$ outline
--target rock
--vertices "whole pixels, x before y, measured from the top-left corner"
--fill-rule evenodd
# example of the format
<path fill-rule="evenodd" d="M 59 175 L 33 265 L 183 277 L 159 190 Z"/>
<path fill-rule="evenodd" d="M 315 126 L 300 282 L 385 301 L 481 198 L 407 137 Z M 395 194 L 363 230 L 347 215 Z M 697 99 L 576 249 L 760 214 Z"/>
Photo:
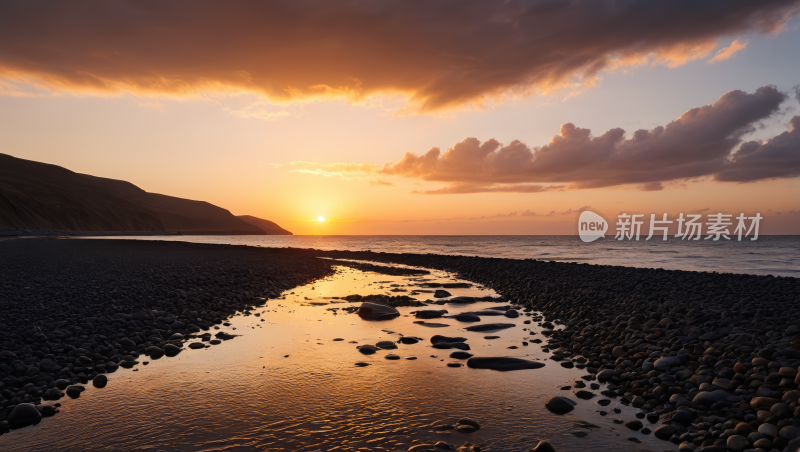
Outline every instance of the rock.
<path fill-rule="evenodd" d="M 544 440 L 538 443 L 532 450 L 531 448 L 531 452 L 556 452 L 554 448 L 548 441 Z"/>
<path fill-rule="evenodd" d="M 692 400 L 692 403 L 696 405 L 710 406 L 711 405 L 718 402 L 724 401 L 732 394 L 724 390 L 716 390 L 712 391 L 706 391 L 698 393 Z"/>
<path fill-rule="evenodd" d="M 434 298 L 442 298 L 451 297 L 452 295 L 448 291 L 439 289 L 434 292 Z"/>
<path fill-rule="evenodd" d="M 461 433 L 472 433 L 478 430 L 479 428 L 472 425 L 460 424 L 455 426 L 455 430 Z"/>
<path fill-rule="evenodd" d="M 654 365 L 655 369 L 665 371 L 663 370 L 668 370 L 672 367 L 678 365 L 678 357 L 664 357 L 657 360 Z"/>
<path fill-rule="evenodd" d="M 452 352 L 449 356 L 450 358 L 459 359 L 467 359 L 472 357 L 473 355 L 469 353 L 462 351 L 455 351 L 457 352 Z"/>
<path fill-rule="evenodd" d="M 165 354 L 164 350 L 156 346 L 150 346 L 145 349 L 145 354 L 150 356 L 151 359 L 158 359 L 164 355 Z"/>
<path fill-rule="evenodd" d="M 395 354 L 387 354 L 385 357 L 385 359 L 392 360 L 399 360 L 400 358 L 401 357 Z"/>
<path fill-rule="evenodd" d="M 468 338 L 458 337 L 450 337 L 439 335 L 435 335 L 431 337 L 430 341 L 432 344 L 443 343 L 450 343 L 465 342 Z"/>
<path fill-rule="evenodd" d="M 643 425 L 641 421 L 637 420 L 632 420 L 627 422 L 623 425 L 628 428 L 635 431 L 642 429 Z"/>
<path fill-rule="evenodd" d="M 735 426 L 734 433 L 741 436 L 746 437 L 755 430 L 749 423 L 745 422 L 740 422 Z"/>
<path fill-rule="evenodd" d="M 471 426 L 477 430 L 481 428 L 481 425 L 476 421 L 470 418 L 461 418 L 455 422 L 458 425 L 464 425 Z"/>
<path fill-rule="evenodd" d="M 368 344 L 356 347 L 359 352 L 366 355 L 373 354 L 379 350 L 376 346 L 369 344 Z"/>
<path fill-rule="evenodd" d="M 47 400 L 55 400 L 59 399 L 64 396 L 63 392 L 57 388 L 50 388 L 42 395 L 42 399 Z"/>
<path fill-rule="evenodd" d="M 530 369 L 537 369 L 545 366 L 544 363 L 509 357 L 472 357 L 467 362 L 467 366 L 471 368 L 482 369 L 488 369 L 504 371 Z"/>
<path fill-rule="evenodd" d="M 758 410 L 768 410 L 774 405 L 780 402 L 778 399 L 767 397 L 755 397 L 750 400 L 750 405 L 753 409 Z"/>
<path fill-rule="evenodd" d="M 767 423 L 763 423 L 758 428 L 758 432 L 766 436 L 774 438 L 779 436 L 779 431 L 777 427 L 773 424 Z"/>
<path fill-rule="evenodd" d="M 470 326 L 465 328 L 468 331 L 477 332 L 481 332 L 496 331 L 509 328 L 516 326 L 515 324 L 501 323 L 493 323 L 489 324 L 483 324 Z"/>
<path fill-rule="evenodd" d="M 166 355 L 166 356 L 171 357 L 175 356 L 180 353 L 182 349 L 179 347 L 175 345 L 171 344 L 166 344 L 164 347 L 164 351 Z"/>
<path fill-rule="evenodd" d="M 602 382 L 603 381 L 611 380 L 612 378 L 620 376 L 619 375 L 619 374 L 616 370 L 612 369 L 605 369 L 603 370 L 597 374 L 597 379 Z"/>
<path fill-rule="evenodd" d="M 655 430 L 654 435 L 658 438 L 664 440 L 669 440 L 672 435 L 676 433 L 676 429 L 674 426 L 667 424 L 663 424 Z"/>
<path fill-rule="evenodd" d="M 788 425 L 783 427 L 779 431 L 779 435 L 780 437 L 789 441 L 800 438 L 800 427 Z"/>
<path fill-rule="evenodd" d="M 78 398 L 80 395 L 85 389 L 83 386 L 75 385 L 71 386 L 69 386 L 65 391 L 68 396 L 72 398 Z"/>
<path fill-rule="evenodd" d="M 450 362 L 452 363 L 447 363 L 447 367 L 455 368 L 462 367 L 464 366 L 460 363 L 454 362 Z"/>
<path fill-rule="evenodd" d="M 639 408 L 645 405 L 646 404 L 646 400 L 641 396 L 635 396 L 631 401 L 631 405 L 635 408 Z"/>
<path fill-rule="evenodd" d="M 27 403 L 19 403 L 10 413 L 7 418 L 8 423 L 11 428 L 19 428 L 37 422 L 41 419 L 42 415 L 33 404 Z"/>
<path fill-rule="evenodd" d="M 398 310 L 390 306 L 368 302 L 363 302 L 356 313 L 363 319 L 368 320 L 389 320 L 401 316 Z"/>
<path fill-rule="evenodd" d="M 750 447 L 749 441 L 745 437 L 738 435 L 732 435 L 727 438 L 726 443 L 726 447 L 731 450 L 735 452 L 740 452 Z"/>
<path fill-rule="evenodd" d="M 381 341 L 374 345 L 379 348 L 382 349 L 396 349 L 398 348 L 395 342 L 391 341 Z"/>
<path fill-rule="evenodd" d="M 449 317 L 462 322 L 477 322 L 481 321 L 481 318 L 477 315 L 473 313 L 461 313 L 450 316 Z"/>
<path fill-rule="evenodd" d="M 446 310 L 421 310 L 415 312 L 415 317 L 423 319 L 431 319 L 441 317 L 449 312 Z"/>
<path fill-rule="evenodd" d="M 565 414 L 572 411 L 577 404 L 578 403 L 566 397 L 560 396 L 556 396 L 551 398 L 547 401 L 545 405 L 547 409 L 556 414 Z"/>
<path fill-rule="evenodd" d="M 359 362 L 355 363 L 355 366 L 360 367 L 365 367 L 370 365 L 369 363 L 363 362 Z"/>
<path fill-rule="evenodd" d="M 404 344 L 409 345 L 418 343 L 421 339 L 416 337 L 404 336 L 399 339 L 399 343 L 400 342 Z"/>
<path fill-rule="evenodd" d="M 200 349 L 205 348 L 205 345 L 201 342 L 194 342 L 192 343 L 191 343 L 187 346 L 191 349 Z"/>
<path fill-rule="evenodd" d="M 612 355 L 615 359 L 627 354 L 622 346 L 615 346 L 612 351 Z"/>
<path fill-rule="evenodd" d="M 107 377 L 104 375 L 100 374 L 96 376 L 95 376 L 93 380 L 93 385 L 98 388 L 102 388 L 106 386 L 108 381 Z"/>
<path fill-rule="evenodd" d="M 583 390 L 579 390 L 574 393 L 576 397 L 580 398 L 578 399 L 588 400 L 596 396 L 595 395 L 595 394 L 589 391 Z"/>
<path fill-rule="evenodd" d="M 433 451 L 437 452 L 455 452 L 456 450 L 453 446 L 449 444 L 442 441 L 438 441 L 440 442 L 435 443 Z"/>

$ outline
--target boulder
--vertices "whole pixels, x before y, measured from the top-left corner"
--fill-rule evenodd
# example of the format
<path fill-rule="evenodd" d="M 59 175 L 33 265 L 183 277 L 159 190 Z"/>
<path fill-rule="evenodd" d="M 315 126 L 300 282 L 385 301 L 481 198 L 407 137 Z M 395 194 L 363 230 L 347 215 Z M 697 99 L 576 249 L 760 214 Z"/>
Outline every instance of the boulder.
<path fill-rule="evenodd" d="M 38 422 L 42 416 L 41 414 L 33 404 L 27 403 L 20 403 L 15 407 L 8 416 L 7 420 L 11 428 L 17 428 Z"/>
<path fill-rule="evenodd" d="M 175 356 L 180 353 L 182 349 L 179 347 L 175 345 L 171 344 L 166 344 L 164 347 L 164 351 L 167 356 L 171 357 Z"/>
<path fill-rule="evenodd" d="M 738 435 L 732 435 L 727 438 L 726 445 L 727 448 L 735 452 L 741 452 L 750 447 L 749 441 L 745 437 Z"/>
<path fill-rule="evenodd" d="M 545 366 L 544 363 L 517 358 L 507 357 L 472 357 L 467 362 L 467 366 L 471 368 L 484 369 L 489 369 L 503 371 L 530 369 L 537 369 Z"/>
<path fill-rule="evenodd" d="M 496 331 L 509 328 L 516 326 L 515 324 L 501 323 L 491 323 L 489 324 L 482 324 L 470 326 L 464 329 L 468 330 L 466 331 L 479 332 Z"/>
<path fill-rule="evenodd" d="M 59 399 L 64 396 L 63 392 L 57 388 L 50 388 L 42 395 L 42 399 L 47 400 L 55 400 Z"/>
<path fill-rule="evenodd" d="M 398 348 L 395 342 L 391 341 L 381 341 L 377 343 L 376 342 L 375 346 L 381 349 L 396 349 Z"/>
<path fill-rule="evenodd" d="M 577 404 L 578 403 L 566 397 L 562 396 L 556 396 L 551 398 L 547 401 L 545 405 L 547 409 L 556 414 L 565 414 L 572 411 Z"/>
<path fill-rule="evenodd" d="M 379 350 L 379 348 L 375 346 L 370 344 L 365 344 L 367 345 L 358 346 L 357 349 L 360 353 L 368 355 L 373 354 Z"/>
<path fill-rule="evenodd" d="M 363 302 L 356 313 L 363 319 L 368 320 L 389 320 L 400 316 L 399 311 L 393 307 L 375 303 L 367 302 Z"/>
<path fill-rule="evenodd" d="M 556 452 L 554 448 L 548 441 L 545 440 L 541 440 L 531 451 L 532 452 Z"/>
<path fill-rule="evenodd" d="M 108 381 L 107 376 L 101 374 L 94 377 L 93 381 L 93 385 L 98 388 L 102 388 L 106 386 Z"/>
<path fill-rule="evenodd" d="M 669 424 L 663 424 L 655 430 L 654 435 L 658 438 L 664 440 L 669 440 L 672 435 L 676 433 L 676 428 Z"/>
<path fill-rule="evenodd" d="M 725 401 L 732 394 L 724 390 L 719 389 L 712 391 L 704 391 L 699 393 L 692 399 L 692 403 L 696 405 L 710 406 L 711 405 L 718 402 Z"/>
<path fill-rule="evenodd" d="M 415 312 L 415 317 L 423 319 L 431 319 L 441 317 L 449 312 L 446 310 L 421 310 Z"/>

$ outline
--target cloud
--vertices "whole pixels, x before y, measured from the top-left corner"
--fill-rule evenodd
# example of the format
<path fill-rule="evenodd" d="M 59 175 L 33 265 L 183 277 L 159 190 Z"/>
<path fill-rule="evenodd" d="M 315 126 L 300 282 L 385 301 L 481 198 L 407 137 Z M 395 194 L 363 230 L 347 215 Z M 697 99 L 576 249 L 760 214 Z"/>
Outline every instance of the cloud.
<path fill-rule="evenodd" d="M 336 176 L 346 179 L 363 179 L 375 174 L 381 167 L 381 165 L 354 162 L 352 163 L 344 163 L 322 164 L 314 162 L 296 161 L 289 164 L 293 166 L 299 166 L 303 168 L 292 169 L 291 172 L 319 175 L 327 177 Z"/>
<path fill-rule="evenodd" d="M 562 125 L 560 134 L 553 137 L 548 144 L 532 148 L 517 140 L 505 146 L 493 139 L 482 142 L 475 138 L 466 138 L 446 151 L 434 148 L 421 155 L 410 153 L 378 170 L 383 174 L 408 177 L 433 182 L 445 182 L 451 184 L 443 188 L 419 192 L 427 194 L 445 194 L 491 192 L 539 192 L 555 190 L 596 188 L 639 183 L 639 189 L 649 191 L 664 189 L 662 182 L 713 175 L 715 180 L 744 182 L 779 177 L 795 177 L 800 169 L 800 150 L 798 146 L 800 135 L 800 115 L 791 121 L 792 129 L 762 144 L 754 142 L 743 143 L 742 137 L 754 130 L 757 123 L 774 115 L 788 96 L 771 86 L 765 86 L 750 94 L 740 91 L 729 91 L 712 104 L 689 110 L 667 125 L 648 130 L 637 130 L 627 138 L 624 129 L 616 128 L 597 136 L 570 123 Z"/>
<path fill-rule="evenodd" d="M 481 193 L 491 192 L 500 193 L 537 193 L 560 190 L 565 187 L 561 185 L 552 185 L 548 186 L 520 184 L 508 185 L 491 186 L 467 184 L 454 184 L 439 189 L 429 190 L 415 190 L 410 193 L 417 194 L 458 194 Z"/>
<path fill-rule="evenodd" d="M 262 107 L 268 106 L 267 102 L 255 102 L 239 110 L 230 111 L 229 114 L 242 118 L 254 118 L 269 121 L 275 121 L 287 117 L 294 116 L 289 112 L 284 110 L 278 111 L 270 111 Z"/>
<path fill-rule="evenodd" d="M 371 180 L 369 183 L 370 186 L 394 186 L 395 184 L 386 181 L 380 180 Z"/>
<path fill-rule="evenodd" d="M 738 52 L 747 48 L 748 42 L 736 39 L 727 47 L 720 50 L 716 54 L 708 63 L 713 63 L 730 59 L 732 57 Z"/>
<path fill-rule="evenodd" d="M 664 189 L 664 188 L 661 182 L 648 182 L 648 183 L 641 185 L 637 188 L 637 190 L 642 191 L 660 191 Z"/>
<path fill-rule="evenodd" d="M 566 215 L 580 213 L 592 207 L 590 206 L 584 206 L 574 210 L 573 209 L 569 209 L 566 211 L 561 213 L 562 215 Z"/>
<path fill-rule="evenodd" d="M 733 182 L 751 182 L 768 179 L 785 178 L 791 178 L 800 176 L 800 116 L 795 116 L 790 120 L 789 130 L 778 135 L 762 143 L 751 141 L 744 143 L 740 148 L 714 177 L 716 181 Z"/>
<path fill-rule="evenodd" d="M 407 101 L 410 112 L 428 112 L 566 88 L 582 89 L 596 84 L 601 72 L 646 64 L 679 65 L 711 54 L 719 39 L 750 33 L 776 33 L 798 10 L 799 0 L 697 0 L 690 2 L 639 0 L 613 1 L 587 0 L 560 1 L 396 0 L 285 0 L 272 2 L 188 0 L 122 2 L 117 0 L 91 0 L 72 2 L 54 0 L 0 2 L 0 78 L 40 84 L 52 90 L 107 95 L 165 96 L 186 97 L 209 93 L 256 93 L 274 103 L 338 98 L 361 103 L 372 95 L 402 95 Z M 275 119 L 268 112 L 261 119 Z"/>

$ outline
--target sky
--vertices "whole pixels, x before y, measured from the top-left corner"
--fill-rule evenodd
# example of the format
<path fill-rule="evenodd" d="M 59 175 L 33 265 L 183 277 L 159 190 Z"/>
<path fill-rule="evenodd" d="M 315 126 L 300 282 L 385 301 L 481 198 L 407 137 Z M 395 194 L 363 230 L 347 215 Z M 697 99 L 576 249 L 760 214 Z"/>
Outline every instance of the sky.
<path fill-rule="evenodd" d="M 575 234 L 579 212 L 588 208 L 613 222 L 619 213 L 761 213 L 767 233 L 800 234 L 800 1 L 491 1 L 302 1 L 258 3 L 241 1 L 60 2 L 35 0 L 3 2 L 0 14 L 0 153 L 55 164 L 77 172 L 129 181 L 148 191 L 210 202 L 234 213 L 269 219 L 297 234 Z"/>

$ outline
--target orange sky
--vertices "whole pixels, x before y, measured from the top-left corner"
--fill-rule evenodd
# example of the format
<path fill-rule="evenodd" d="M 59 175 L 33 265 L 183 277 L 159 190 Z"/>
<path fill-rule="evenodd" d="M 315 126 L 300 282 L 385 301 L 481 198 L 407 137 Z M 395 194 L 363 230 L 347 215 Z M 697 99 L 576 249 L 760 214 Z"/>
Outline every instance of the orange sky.
<path fill-rule="evenodd" d="M 790 212 L 800 210 L 800 131 L 792 127 L 800 96 L 792 88 L 800 82 L 798 1 L 698 1 L 690 15 L 678 4 L 588 2 L 583 8 L 531 6 L 523 2 L 445 1 L 435 5 L 419 1 L 373 3 L 304 1 L 262 4 L 233 1 L 222 7 L 210 2 L 72 3 L 34 0 L 0 5 L 0 134 L 5 154 L 57 164 L 78 172 L 127 180 L 146 190 L 210 202 L 233 211 L 273 220 L 296 234 L 574 234 L 578 210 L 586 206 L 612 220 L 619 212 L 761 212 L 767 232 L 800 234 L 800 224 Z"/>

